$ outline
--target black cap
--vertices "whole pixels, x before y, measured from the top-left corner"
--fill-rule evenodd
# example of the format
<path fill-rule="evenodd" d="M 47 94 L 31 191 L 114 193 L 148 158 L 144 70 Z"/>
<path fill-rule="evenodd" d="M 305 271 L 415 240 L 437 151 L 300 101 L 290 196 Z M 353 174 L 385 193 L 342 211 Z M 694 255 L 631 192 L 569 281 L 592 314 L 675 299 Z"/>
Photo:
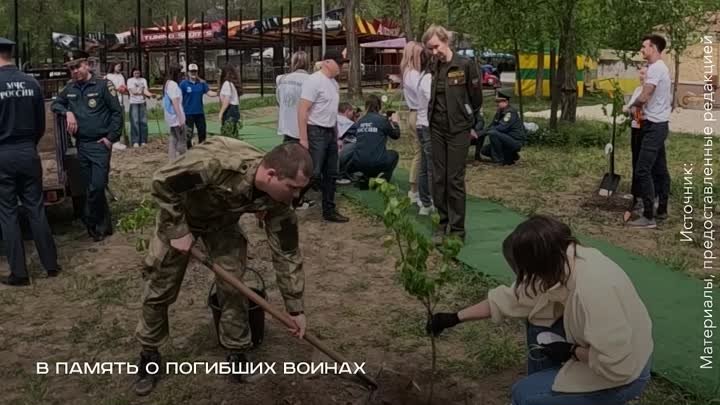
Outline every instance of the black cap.
<path fill-rule="evenodd" d="M 78 64 L 84 61 L 86 61 L 89 56 L 87 52 L 80 50 L 73 50 L 66 53 L 65 58 L 65 66 L 73 66 Z"/>
<path fill-rule="evenodd" d="M 333 60 L 340 66 L 345 63 L 349 62 L 349 59 L 343 57 L 341 52 L 334 50 L 327 50 L 323 58 L 323 60 Z"/>
<path fill-rule="evenodd" d="M 6 38 L 0 37 L 0 50 L 4 50 L 7 51 L 11 50 L 15 46 L 15 42 L 10 40 Z"/>
<path fill-rule="evenodd" d="M 504 99 L 509 101 L 511 99 L 511 95 L 507 93 L 508 92 L 502 90 L 498 90 L 495 98 L 498 99 Z"/>

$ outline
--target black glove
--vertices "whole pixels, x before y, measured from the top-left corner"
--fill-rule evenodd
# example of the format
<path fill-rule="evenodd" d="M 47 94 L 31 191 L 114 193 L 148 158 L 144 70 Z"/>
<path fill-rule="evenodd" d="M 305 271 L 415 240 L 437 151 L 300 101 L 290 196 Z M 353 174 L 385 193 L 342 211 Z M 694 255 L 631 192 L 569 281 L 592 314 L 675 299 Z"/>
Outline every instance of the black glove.
<path fill-rule="evenodd" d="M 574 357 L 574 353 L 576 348 L 576 345 L 566 342 L 554 342 L 549 344 L 541 345 L 541 352 L 550 359 L 555 362 L 564 363 L 568 361 L 572 357 Z"/>
<path fill-rule="evenodd" d="M 442 331 L 447 328 L 457 325 L 460 321 L 457 313 L 436 313 L 428 321 L 426 325 L 426 330 L 428 334 L 432 334 L 435 336 L 439 336 Z"/>

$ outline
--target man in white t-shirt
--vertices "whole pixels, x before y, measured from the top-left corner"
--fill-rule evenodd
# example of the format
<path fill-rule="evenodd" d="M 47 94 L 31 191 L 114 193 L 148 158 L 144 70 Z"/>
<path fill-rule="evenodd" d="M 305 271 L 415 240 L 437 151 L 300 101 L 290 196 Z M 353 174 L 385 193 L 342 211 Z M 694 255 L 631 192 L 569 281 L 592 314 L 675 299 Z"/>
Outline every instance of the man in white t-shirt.
<path fill-rule="evenodd" d="M 124 111 L 124 98 L 123 94 L 127 93 L 127 88 L 125 79 L 122 73 L 122 63 L 112 63 L 105 78 L 113 83 L 114 87 L 117 89 L 117 93 L 118 99 Z M 126 149 L 126 145 L 125 145 L 119 141 L 112 145 L 114 150 L 122 150 Z M 126 133 L 123 127 L 123 138 L 126 139 Z"/>
<path fill-rule="evenodd" d="M 340 72 L 342 65 L 347 61 L 338 51 L 328 51 L 324 56 L 321 65 L 321 69 L 309 76 L 302 86 L 301 99 L 298 108 L 298 124 L 300 143 L 309 150 L 312 157 L 314 166 L 312 183 L 316 184 L 320 183 L 322 194 L 322 204 L 323 218 L 329 222 L 348 222 L 348 218 L 342 215 L 336 210 L 335 199 L 336 179 L 338 175 L 338 153 L 336 129 L 339 100 L 339 86 L 335 79 Z"/>
<path fill-rule="evenodd" d="M 656 220 L 663 220 L 667 218 L 668 203 L 670 186 L 670 177 L 666 160 L 665 142 L 669 132 L 669 123 L 672 99 L 670 74 L 667 67 L 662 60 L 662 52 L 666 46 L 666 42 L 664 38 L 658 35 L 649 35 L 644 38 L 640 52 L 642 56 L 648 63 L 648 69 L 642 91 L 631 106 L 642 108 L 643 119 L 640 125 L 643 137 L 636 166 L 636 176 L 637 186 L 644 208 L 642 216 L 627 223 L 630 227 L 651 229 L 656 227 Z M 656 195 L 659 203 L 656 212 L 654 205 Z"/>
<path fill-rule="evenodd" d="M 276 97 L 279 108 L 278 121 L 278 135 L 283 136 L 283 142 L 299 142 L 298 115 L 297 109 L 301 94 L 303 84 L 307 79 L 310 76 L 307 71 L 308 65 L 308 58 L 306 52 L 302 51 L 298 51 L 293 54 L 291 58 L 291 73 L 278 76 L 276 80 Z"/>

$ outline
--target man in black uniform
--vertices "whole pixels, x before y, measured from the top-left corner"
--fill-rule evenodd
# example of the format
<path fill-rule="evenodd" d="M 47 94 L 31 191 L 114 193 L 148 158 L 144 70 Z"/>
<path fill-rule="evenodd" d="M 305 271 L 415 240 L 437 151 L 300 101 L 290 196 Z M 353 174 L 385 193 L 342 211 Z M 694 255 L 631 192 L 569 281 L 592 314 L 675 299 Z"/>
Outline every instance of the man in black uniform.
<path fill-rule="evenodd" d="M 7 249 L 11 274 L 1 282 L 13 286 L 30 285 L 30 280 L 26 269 L 24 245 L 18 218 L 18 199 L 26 210 L 40 260 L 49 277 L 57 276 L 60 269 L 58 265 L 56 248 L 46 216 L 42 190 L 42 168 L 36 145 L 45 132 L 45 109 L 42 90 L 35 79 L 19 71 L 11 61 L 14 42 L 0 37 L 0 230 Z"/>
<path fill-rule="evenodd" d="M 105 192 L 108 181 L 112 144 L 118 141 L 121 135 L 123 126 L 123 112 L 118 100 L 116 90 L 110 81 L 93 76 L 90 71 L 87 61 L 87 54 L 81 51 L 74 51 L 68 55 L 66 64 L 72 75 L 72 79 L 56 98 L 52 105 L 53 112 L 66 115 L 68 132 L 77 138 L 78 157 L 84 184 L 86 184 L 86 202 L 83 214 L 83 220 L 91 237 L 97 242 L 112 234 L 112 222 Z"/>
<path fill-rule="evenodd" d="M 496 97 L 497 110 L 490 127 L 480 132 L 478 138 L 476 149 L 476 159 L 479 160 L 478 151 L 483 155 L 491 157 L 493 162 L 504 165 L 513 165 L 519 158 L 518 153 L 526 141 L 526 132 L 521 118 L 517 110 L 509 104 L 510 95 L 503 91 L 498 91 Z M 489 137 L 489 144 L 483 147 L 484 137 Z"/>
<path fill-rule="evenodd" d="M 482 119 L 482 82 L 476 64 L 469 59 L 452 51 L 449 45 L 450 33 L 442 26 L 432 25 L 423 36 L 423 42 L 436 58 L 437 62 L 432 68 L 431 98 L 429 103 L 428 116 L 430 124 L 433 167 L 433 200 L 440 217 L 440 228 L 434 232 L 433 243 L 440 243 L 444 235 L 452 235 L 464 240 L 465 236 L 465 211 L 466 197 L 464 177 L 465 173 L 465 163 L 470 143 L 470 132 Z"/>

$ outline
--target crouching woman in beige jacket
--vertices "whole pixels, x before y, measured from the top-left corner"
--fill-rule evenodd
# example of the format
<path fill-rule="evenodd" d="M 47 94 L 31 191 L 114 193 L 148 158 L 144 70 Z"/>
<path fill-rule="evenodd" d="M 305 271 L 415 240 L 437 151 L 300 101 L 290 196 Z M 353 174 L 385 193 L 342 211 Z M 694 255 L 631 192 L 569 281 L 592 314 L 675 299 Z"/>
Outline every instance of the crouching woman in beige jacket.
<path fill-rule="evenodd" d="M 444 329 L 462 322 L 487 319 L 499 322 L 506 318 L 522 318 L 528 320 L 528 375 L 512 387 L 512 405 L 623 405 L 641 394 L 650 379 L 650 366 L 653 347 L 650 318 L 630 279 L 620 267 L 597 250 L 580 245 L 568 226 L 549 217 L 534 216 L 518 226 L 503 242 L 503 253 L 517 279 L 510 287 L 501 286 L 489 291 L 487 300 L 455 313 L 438 313 L 427 323 L 428 332 L 437 335 Z"/>

